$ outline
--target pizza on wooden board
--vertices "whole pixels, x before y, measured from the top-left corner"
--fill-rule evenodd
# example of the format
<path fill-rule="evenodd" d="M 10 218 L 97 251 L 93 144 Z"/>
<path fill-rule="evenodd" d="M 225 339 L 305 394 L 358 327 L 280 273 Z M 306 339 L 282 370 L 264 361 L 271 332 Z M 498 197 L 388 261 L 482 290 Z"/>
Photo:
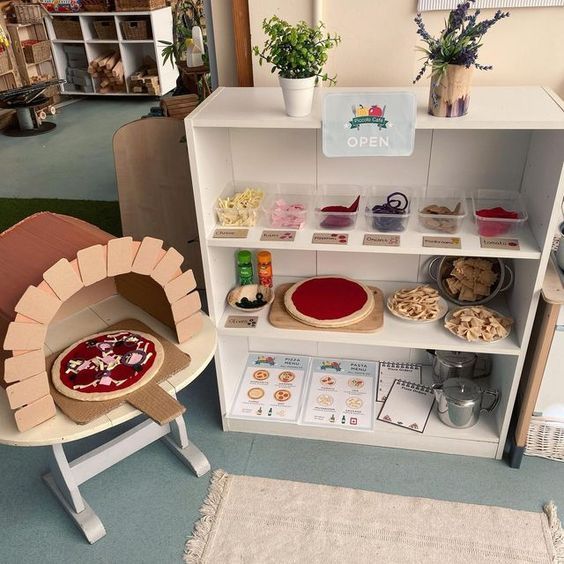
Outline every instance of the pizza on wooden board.
<path fill-rule="evenodd" d="M 71 398 L 84 401 L 103 401 L 118 398 L 137 390 L 151 380 L 162 365 L 164 358 L 164 352 L 161 343 L 153 336 L 139 331 L 118 330 L 105 333 L 100 333 L 87 337 L 65 349 L 56 359 L 51 370 L 53 384 L 60 393 Z"/>
<path fill-rule="evenodd" d="M 343 327 L 357 323 L 369 316 L 375 307 L 375 301 L 372 291 L 364 285 L 356 281 L 344 277 L 332 276 L 322 276 L 304 280 L 295 284 L 288 289 L 284 296 L 284 305 L 289 314 L 300 322 L 317 327 L 327 327 L 332 328 Z"/>

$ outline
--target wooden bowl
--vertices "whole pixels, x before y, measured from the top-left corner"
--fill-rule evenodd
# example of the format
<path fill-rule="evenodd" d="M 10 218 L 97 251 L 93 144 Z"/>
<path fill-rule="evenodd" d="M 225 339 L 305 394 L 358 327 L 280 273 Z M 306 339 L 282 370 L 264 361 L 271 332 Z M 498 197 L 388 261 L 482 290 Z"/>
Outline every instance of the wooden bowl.
<path fill-rule="evenodd" d="M 255 284 L 250 284 L 237 287 L 230 291 L 227 297 L 227 300 L 230 306 L 240 311 L 246 312 L 250 312 L 250 313 L 259 311 L 270 305 L 274 301 L 275 293 L 272 287 L 271 288 Z M 263 294 L 263 299 L 267 302 L 263 305 L 255 308 L 243 308 L 235 304 L 241 301 L 241 299 L 245 297 L 252 301 L 256 300 L 256 296 L 259 292 Z"/>

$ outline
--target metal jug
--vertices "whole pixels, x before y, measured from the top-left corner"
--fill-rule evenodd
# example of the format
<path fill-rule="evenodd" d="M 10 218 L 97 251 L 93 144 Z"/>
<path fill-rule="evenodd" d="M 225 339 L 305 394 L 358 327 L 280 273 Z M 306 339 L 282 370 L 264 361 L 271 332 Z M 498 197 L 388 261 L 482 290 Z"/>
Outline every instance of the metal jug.
<path fill-rule="evenodd" d="M 463 378 L 451 378 L 440 384 L 432 385 L 436 399 L 439 419 L 448 426 L 456 428 L 468 428 L 476 424 L 482 411 L 492 412 L 498 404 L 500 399 L 500 394 L 499 390 L 483 389 L 473 381 Z M 489 406 L 483 407 L 483 400 L 486 395 L 494 397 Z"/>

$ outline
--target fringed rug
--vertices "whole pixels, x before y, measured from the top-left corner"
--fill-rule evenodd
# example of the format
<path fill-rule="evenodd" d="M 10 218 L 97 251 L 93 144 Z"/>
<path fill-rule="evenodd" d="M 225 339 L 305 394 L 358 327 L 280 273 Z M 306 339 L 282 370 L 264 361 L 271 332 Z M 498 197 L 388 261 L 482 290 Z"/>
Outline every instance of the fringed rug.
<path fill-rule="evenodd" d="M 311 564 L 402 563 L 522 563 L 564 563 L 564 537 L 553 503 L 546 505 L 543 514 L 486 506 L 391 495 L 351 489 L 244 476 L 229 475 L 219 469 L 213 475 L 208 496 L 201 510 L 202 515 L 186 545 L 184 559 L 187 564 L 276 564 L 299 563 Z"/>

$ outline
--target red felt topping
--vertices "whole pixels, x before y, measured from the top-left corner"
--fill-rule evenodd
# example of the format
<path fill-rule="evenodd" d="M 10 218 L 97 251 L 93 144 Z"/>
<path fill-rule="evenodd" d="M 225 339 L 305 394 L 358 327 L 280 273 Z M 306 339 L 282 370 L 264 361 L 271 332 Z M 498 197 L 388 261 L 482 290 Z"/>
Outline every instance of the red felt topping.
<path fill-rule="evenodd" d="M 492 218 L 515 219 L 519 219 L 519 215 L 517 212 L 506 210 L 501 207 L 493 207 L 495 208 L 484 209 L 478 210 L 475 214 L 481 217 Z"/>
<path fill-rule="evenodd" d="M 363 288 L 355 282 L 336 277 L 312 279 L 301 284 L 292 295 L 292 301 L 297 310 L 304 315 L 318 320 L 331 320 L 343 318 L 360 310 L 367 303 L 367 295 Z"/>
<path fill-rule="evenodd" d="M 119 331 L 96 337 L 78 344 L 63 357 L 60 367 L 60 378 L 62 383 L 70 389 L 84 393 L 100 393 L 126 389 L 140 380 L 152 366 L 156 358 L 156 352 L 154 344 L 138 334 L 124 331 Z"/>
<path fill-rule="evenodd" d="M 493 237 L 503 235 L 509 232 L 513 227 L 513 223 L 502 221 L 498 222 L 494 221 L 478 221 L 478 230 L 480 235 L 488 237 Z M 476 211 L 476 216 L 491 219 L 511 219 L 515 220 L 520 218 L 519 213 L 512 211 L 506 210 L 502 207 L 496 207 L 492 208 L 485 208 Z"/>
<path fill-rule="evenodd" d="M 349 206 L 335 205 L 327 206 L 321 209 L 321 211 L 326 212 L 343 212 L 352 213 L 357 211 L 359 204 L 360 200 L 360 196 L 358 196 L 353 203 Z"/>

